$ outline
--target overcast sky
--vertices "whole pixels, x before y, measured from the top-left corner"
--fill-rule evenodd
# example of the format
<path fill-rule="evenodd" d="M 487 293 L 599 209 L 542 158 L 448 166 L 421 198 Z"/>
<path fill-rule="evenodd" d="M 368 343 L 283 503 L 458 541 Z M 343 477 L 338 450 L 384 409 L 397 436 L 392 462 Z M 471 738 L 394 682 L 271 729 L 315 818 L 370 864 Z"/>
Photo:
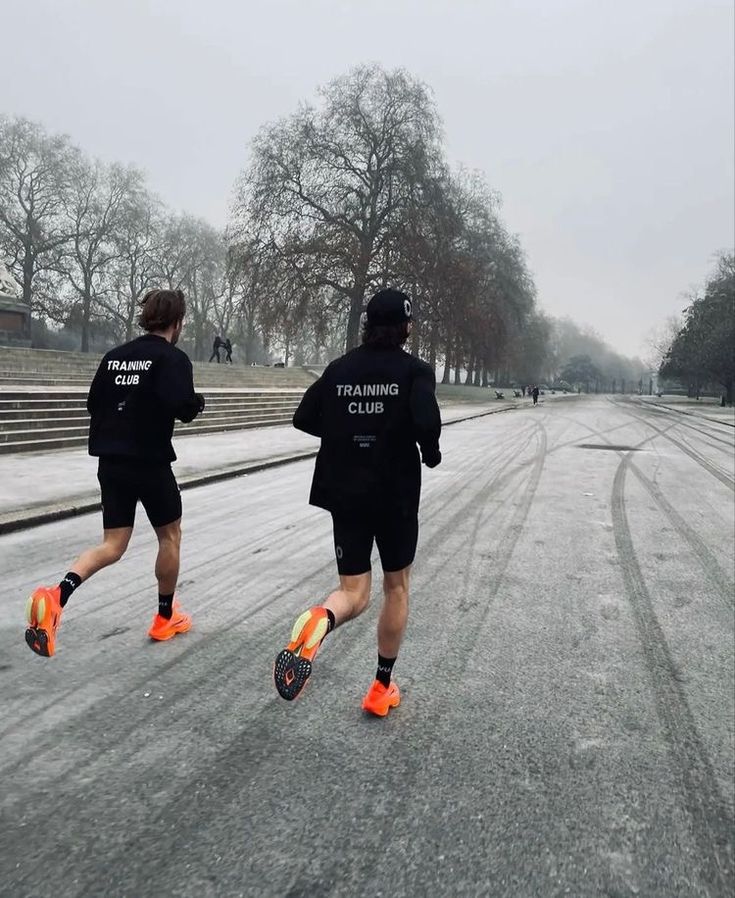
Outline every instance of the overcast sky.
<path fill-rule="evenodd" d="M 63 131 L 90 154 L 139 165 L 148 171 L 151 188 L 173 206 L 225 225 L 233 181 L 246 162 L 249 141 L 264 122 L 289 114 L 300 100 L 314 97 L 315 87 L 362 61 L 406 68 L 432 86 L 444 122 L 449 159 L 484 171 L 490 184 L 502 193 L 504 220 L 522 237 L 544 310 L 594 326 L 617 350 L 643 354 L 645 332 L 684 307 L 680 293 L 704 279 L 716 251 L 734 246 L 733 0 L 319 0 L 27 0 L 3 6 L 1 111 L 41 120 L 49 129 Z"/>

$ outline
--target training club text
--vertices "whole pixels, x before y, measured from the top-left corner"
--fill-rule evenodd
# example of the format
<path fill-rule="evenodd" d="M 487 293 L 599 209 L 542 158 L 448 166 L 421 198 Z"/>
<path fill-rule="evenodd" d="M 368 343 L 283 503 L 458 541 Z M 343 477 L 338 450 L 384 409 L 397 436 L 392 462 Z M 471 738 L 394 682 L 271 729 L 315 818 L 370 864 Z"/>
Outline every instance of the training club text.
<path fill-rule="evenodd" d="M 393 383 L 391 384 L 337 384 L 336 388 L 338 397 L 366 397 L 399 396 L 399 384 Z M 384 403 L 379 401 L 365 402 L 351 401 L 347 407 L 348 414 L 382 414 L 384 410 Z"/>
<path fill-rule="evenodd" d="M 148 371 L 152 364 L 152 360 L 134 360 L 128 361 L 108 360 L 108 371 L 122 371 L 127 372 L 144 371 Z M 114 381 L 116 385 L 129 385 L 138 384 L 140 379 L 138 374 L 117 374 Z"/>

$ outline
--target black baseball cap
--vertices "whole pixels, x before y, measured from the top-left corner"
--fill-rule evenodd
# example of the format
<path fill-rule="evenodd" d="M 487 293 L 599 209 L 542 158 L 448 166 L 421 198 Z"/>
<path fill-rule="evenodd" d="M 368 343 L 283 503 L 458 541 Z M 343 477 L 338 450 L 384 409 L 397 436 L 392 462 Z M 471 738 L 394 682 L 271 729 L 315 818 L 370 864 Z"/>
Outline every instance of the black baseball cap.
<path fill-rule="evenodd" d="M 412 306 L 410 298 L 403 292 L 393 289 L 384 289 L 375 293 L 369 301 L 366 310 L 367 322 L 372 325 L 395 325 L 405 323 L 412 320 Z"/>

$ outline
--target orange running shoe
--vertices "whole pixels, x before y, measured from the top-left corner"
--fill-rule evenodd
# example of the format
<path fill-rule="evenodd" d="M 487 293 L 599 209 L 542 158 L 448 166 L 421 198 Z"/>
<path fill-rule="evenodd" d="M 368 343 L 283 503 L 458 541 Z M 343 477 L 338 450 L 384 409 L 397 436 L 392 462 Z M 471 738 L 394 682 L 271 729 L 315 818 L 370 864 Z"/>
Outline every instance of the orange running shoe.
<path fill-rule="evenodd" d="M 386 716 L 391 708 L 396 707 L 400 704 L 400 693 L 397 684 L 393 682 L 387 687 L 375 679 L 363 700 L 362 705 L 363 710 L 378 716 Z"/>
<path fill-rule="evenodd" d="M 320 606 L 314 606 L 301 614 L 293 626 L 289 644 L 277 655 L 274 667 L 274 682 L 281 697 L 288 701 L 295 699 L 302 691 L 312 671 L 312 665 L 322 641 L 327 634 L 329 626 L 329 620 L 326 609 Z"/>
<path fill-rule="evenodd" d="M 26 607 L 27 628 L 25 634 L 25 639 L 29 647 L 37 654 L 44 657 L 52 657 L 55 652 L 55 642 L 56 632 L 59 626 L 62 612 L 60 601 L 60 587 L 38 587 L 28 600 Z"/>
<path fill-rule="evenodd" d="M 179 633 L 183 633 L 191 629 L 192 623 L 191 616 L 181 611 L 178 601 L 174 601 L 172 608 L 172 617 L 169 619 L 163 617 L 157 613 L 154 617 L 152 624 L 148 632 L 150 638 L 157 641 L 164 641 L 170 639 Z"/>

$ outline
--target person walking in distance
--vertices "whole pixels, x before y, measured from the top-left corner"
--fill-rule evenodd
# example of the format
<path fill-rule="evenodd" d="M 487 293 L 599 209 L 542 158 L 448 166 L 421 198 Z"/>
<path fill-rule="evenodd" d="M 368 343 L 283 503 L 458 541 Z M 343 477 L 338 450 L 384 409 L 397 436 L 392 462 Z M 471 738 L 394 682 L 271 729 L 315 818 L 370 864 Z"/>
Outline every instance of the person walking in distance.
<path fill-rule="evenodd" d="M 533 406 L 537 405 L 538 401 L 539 394 L 539 390 L 538 386 L 534 385 L 532 390 Z"/>
<path fill-rule="evenodd" d="M 232 354 L 232 344 L 230 339 L 226 338 L 223 344 L 226 354 L 225 363 L 229 362 L 232 366 L 233 363 Z"/>
<path fill-rule="evenodd" d="M 400 291 L 388 289 L 376 293 L 368 303 L 361 345 L 329 365 L 319 379 L 306 392 L 293 418 L 294 427 L 322 439 L 312 481 L 310 503 L 331 512 L 339 585 L 322 603 L 303 612 L 293 626 L 289 643 L 276 657 L 273 675 L 278 692 L 286 701 L 296 698 L 307 683 L 317 651 L 326 635 L 339 625 L 360 615 L 368 606 L 371 590 L 371 551 L 376 541 L 383 570 L 383 602 L 378 621 L 378 660 L 376 677 L 364 698 L 362 708 L 381 717 L 400 703 L 400 692 L 391 678 L 408 617 L 409 575 L 417 547 L 422 460 L 430 469 L 442 462 L 439 444 L 441 421 L 435 394 L 435 373 L 429 365 L 402 350 L 413 326 L 410 298 Z"/>
<path fill-rule="evenodd" d="M 216 358 L 217 363 L 219 364 L 221 360 L 220 357 L 220 348 L 225 345 L 220 336 L 216 335 L 213 342 L 213 348 L 212 353 L 208 361 L 210 363 Z"/>
<path fill-rule="evenodd" d="M 49 657 L 55 654 L 56 636 L 63 610 L 73 592 L 96 572 L 118 561 L 124 555 L 132 534 L 138 499 L 142 504 L 160 544 L 154 570 L 158 585 L 158 609 L 148 633 L 153 640 L 166 640 L 191 628 L 191 617 L 182 612 L 174 598 L 179 569 L 182 506 L 179 489 L 170 465 L 176 458 L 171 441 L 175 419 L 190 423 L 205 407 L 205 399 L 194 391 L 192 365 L 187 355 L 175 346 L 181 332 L 186 308 L 184 294 L 179 290 L 150 290 L 141 301 L 139 323 L 145 334 L 105 354 L 92 382 L 86 403 L 90 415 L 89 454 L 99 458 L 98 475 L 101 492 L 103 527 L 103 543 L 82 553 L 58 586 L 37 588 L 27 602 L 26 643 L 37 655 Z"/>

